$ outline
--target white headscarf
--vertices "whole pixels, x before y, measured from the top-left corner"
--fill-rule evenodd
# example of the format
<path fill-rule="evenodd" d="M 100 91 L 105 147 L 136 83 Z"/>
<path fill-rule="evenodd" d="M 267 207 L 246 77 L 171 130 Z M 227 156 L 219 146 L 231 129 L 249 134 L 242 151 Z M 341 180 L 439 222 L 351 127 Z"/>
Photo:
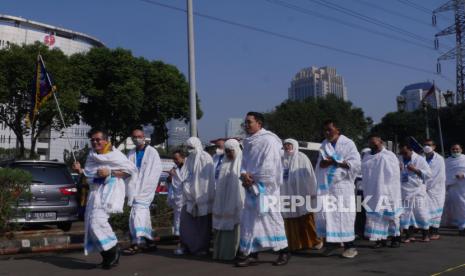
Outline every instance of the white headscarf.
<path fill-rule="evenodd" d="M 186 145 L 194 149 L 187 158 L 185 164 L 182 168 L 181 174 L 187 176 L 183 185 L 183 197 L 187 212 L 194 216 L 204 216 L 211 212 L 214 194 L 215 185 L 214 172 L 214 166 L 212 158 L 207 152 L 203 151 L 201 141 L 196 137 L 191 137 L 186 141 Z"/>
<path fill-rule="evenodd" d="M 292 196 L 301 196 L 306 197 L 311 196 L 315 196 L 317 187 L 315 174 L 311 163 L 308 157 L 303 153 L 299 152 L 299 146 L 297 141 L 293 139 L 285 139 L 284 144 L 293 144 L 293 149 L 292 153 L 285 152 L 282 159 L 284 170 L 288 170 L 288 177 L 284 179 L 283 185 L 281 185 L 281 195 Z M 307 214 L 306 205 L 300 207 L 296 207 L 296 212 L 283 212 L 282 214 L 284 218 L 298 217 Z"/>
<path fill-rule="evenodd" d="M 226 140 L 225 149 L 234 151 L 235 157 L 232 161 L 226 157 L 221 167 L 219 177 L 217 181 L 213 209 L 213 228 L 219 230 L 233 230 L 235 225 L 239 223 L 243 206 L 245 194 L 240 178 L 242 154 L 239 142 L 234 139 Z"/>

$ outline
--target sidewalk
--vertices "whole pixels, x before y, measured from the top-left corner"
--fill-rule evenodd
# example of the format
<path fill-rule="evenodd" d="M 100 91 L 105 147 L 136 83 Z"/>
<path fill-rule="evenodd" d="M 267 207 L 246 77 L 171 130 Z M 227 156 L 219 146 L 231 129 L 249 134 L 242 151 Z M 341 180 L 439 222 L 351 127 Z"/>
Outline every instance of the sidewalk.
<path fill-rule="evenodd" d="M 49 252 L 77 250 L 83 249 L 84 233 L 84 226 L 83 222 L 77 222 L 73 224 L 73 228 L 68 232 L 64 232 L 53 226 L 47 227 L 44 229 L 36 229 L 12 232 L 13 238 L 9 239 L 6 237 L 0 237 L 0 255 L 6 255 L 26 253 Z M 156 241 L 168 239 L 171 237 L 171 228 L 159 228 L 155 230 L 157 236 Z M 129 235 L 121 232 L 116 232 L 121 247 L 129 246 Z"/>

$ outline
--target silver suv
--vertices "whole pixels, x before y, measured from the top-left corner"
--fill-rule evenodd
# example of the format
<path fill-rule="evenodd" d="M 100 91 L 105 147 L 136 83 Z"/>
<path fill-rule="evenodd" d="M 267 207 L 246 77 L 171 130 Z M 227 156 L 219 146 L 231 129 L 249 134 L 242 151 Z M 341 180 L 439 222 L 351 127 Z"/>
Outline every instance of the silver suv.
<path fill-rule="evenodd" d="M 10 168 L 22 169 L 31 173 L 33 180 L 31 184 L 31 194 L 26 198 L 20 198 L 18 204 L 18 208 L 12 221 L 21 224 L 55 224 L 64 231 L 70 231 L 73 222 L 78 220 L 77 186 L 65 164 L 51 161 L 15 161 L 7 165 Z"/>

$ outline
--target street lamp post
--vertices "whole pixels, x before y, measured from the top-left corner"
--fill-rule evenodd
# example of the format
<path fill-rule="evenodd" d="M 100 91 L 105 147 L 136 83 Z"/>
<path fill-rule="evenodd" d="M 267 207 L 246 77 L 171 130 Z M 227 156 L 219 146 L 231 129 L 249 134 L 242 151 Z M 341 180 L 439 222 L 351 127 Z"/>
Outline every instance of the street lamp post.
<path fill-rule="evenodd" d="M 197 129 L 197 122 L 196 99 L 196 88 L 195 65 L 195 58 L 194 35 L 193 5 L 192 0 L 187 0 L 188 30 L 188 50 L 189 72 L 189 83 L 190 91 L 189 95 L 190 117 L 190 135 L 196 138 L 198 134 Z"/>
<path fill-rule="evenodd" d="M 399 112 L 404 112 L 406 108 L 406 100 L 404 96 L 398 96 L 396 99 L 397 103 L 397 107 Z"/>
<path fill-rule="evenodd" d="M 445 99 L 447 106 L 451 107 L 454 103 L 454 93 L 452 91 L 448 90 L 445 94 L 444 92 L 443 95 Z"/>
<path fill-rule="evenodd" d="M 406 108 L 406 98 L 403 96 L 398 96 L 396 99 L 398 112 L 404 112 Z M 396 131 L 394 139 L 395 147 L 395 148 L 397 152 L 398 142 L 398 136 L 397 131 Z"/>
<path fill-rule="evenodd" d="M 442 126 L 440 116 L 440 110 L 442 106 L 441 103 L 438 107 L 438 124 L 440 137 L 441 149 L 442 156 L 445 156 L 445 151 L 443 137 L 442 130 Z M 454 103 L 454 93 L 451 91 L 449 90 L 445 93 L 443 93 L 444 98 L 448 107 L 451 107 Z M 441 96 L 440 99 L 441 101 Z"/>
<path fill-rule="evenodd" d="M 440 94 L 439 97 L 439 103 L 437 109 L 437 116 L 438 124 L 439 134 L 441 149 L 442 156 L 445 156 L 444 139 L 443 141 L 442 125 L 440 115 L 440 110 L 442 107 L 442 98 Z M 442 94 L 444 97 L 447 106 L 452 106 L 453 104 L 454 93 L 452 91 L 448 90 L 447 92 Z"/>
<path fill-rule="evenodd" d="M 430 139 L 430 135 L 428 119 L 428 111 L 427 106 L 428 108 L 428 104 L 427 102 L 423 100 L 422 103 L 424 109 L 425 117 L 425 121 L 426 135 L 426 139 Z"/>

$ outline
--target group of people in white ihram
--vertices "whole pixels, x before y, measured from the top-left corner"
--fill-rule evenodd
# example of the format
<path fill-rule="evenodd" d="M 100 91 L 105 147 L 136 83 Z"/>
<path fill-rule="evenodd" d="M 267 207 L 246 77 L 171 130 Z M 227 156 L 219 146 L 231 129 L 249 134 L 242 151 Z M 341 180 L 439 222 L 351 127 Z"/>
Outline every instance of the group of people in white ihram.
<path fill-rule="evenodd" d="M 218 151 L 213 157 L 204 150 L 199 139 L 193 136 L 186 141 L 187 154 L 180 150 L 173 152 L 174 167 L 170 172 L 170 185 L 168 201 L 173 210 L 173 228 L 180 241 L 173 254 L 207 255 L 213 238 L 213 258 L 222 261 L 235 261 L 236 266 L 243 267 L 258 264 L 260 252 L 272 250 L 279 254 L 273 265 L 280 266 L 288 264 L 292 251 L 321 250 L 323 255 L 331 255 L 337 247 L 343 247 L 342 257 L 354 258 L 358 253 L 354 243 L 356 238 L 354 227 L 357 212 L 354 181 L 361 177 L 360 188 L 363 192 L 366 214 L 364 237 L 375 242 L 374 247 L 390 247 L 399 247 L 401 243 L 410 243 L 416 240 L 415 230 L 421 230 L 421 242 L 440 239 L 439 228 L 441 223 L 458 227 L 460 235 L 465 235 L 465 157 L 459 144 L 452 144 L 450 157 L 445 159 L 435 151 L 435 144 L 431 139 L 424 142 L 423 155 L 416 154 L 409 144 L 400 144 L 398 155 L 386 149 L 380 135 L 371 135 L 368 140 L 368 148 L 360 154 L 352 140 L 342 134 L 335 121 L 324 122 L 324 134 L 326 138 L 322 143 L 315 171 L 307 155 L 299 151 L 299 143 L 293 139 L 282 140 L 273 133 L 263 128 L 264 118 L 261 113 L 249 112 L 245 120 L 246 138 L 240 142 L 235 139 L 220 139 L 216 141 Z M 156 150 L 145 143 L 144 131 L 136 128 L 131 135 L 136 147 L 126 156 L 111 145 L 105 132 L 98 129 L 90 133 L 92 149 L 83 168 L 77 162 L 72 168 L 85 177 L 90 188 L 85 218 L 85 252 L 98 251 L 102 256 L 101 268 L 109 269 L 118 264 L 120 253 L 116 236 L 109 222 L 110 214 L 122 212 L 126 197 L 131 210 L 129 222 L 132 245 L 123 251 L 127 254 L 136 254 L 143 248 L 155 248 L 150 212 L 150 208 L 162 169 L 160 158 Z M 284 197 L 291 200 L 290 208 L 281 208 Z M 278 208 L 268 208 L 264 205 L 270 200 L 277 204 Z"/>

